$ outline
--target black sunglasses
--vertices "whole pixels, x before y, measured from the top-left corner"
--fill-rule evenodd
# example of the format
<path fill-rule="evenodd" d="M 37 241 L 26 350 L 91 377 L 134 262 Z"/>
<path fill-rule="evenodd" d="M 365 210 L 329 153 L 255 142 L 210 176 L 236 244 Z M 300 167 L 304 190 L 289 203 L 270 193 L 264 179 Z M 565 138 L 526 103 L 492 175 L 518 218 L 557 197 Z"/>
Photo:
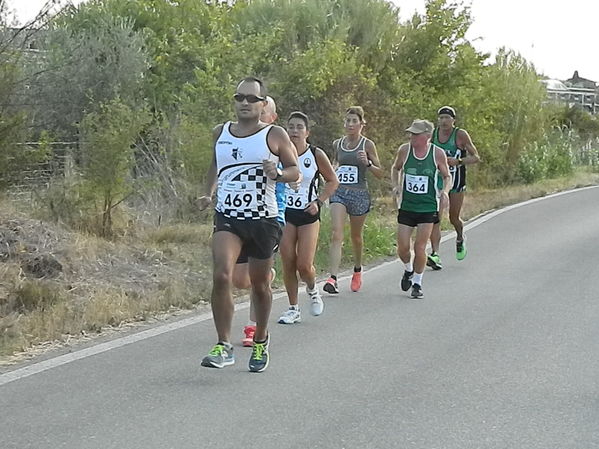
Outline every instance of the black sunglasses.
<path fill-rule="evenodd" d="M 265 98 L 250 94 L 248 95 L 239 93 L 235 93 L 233 97 L 236 101 L 242 103 L 245 99 L 249 103 L 255 103 L 266 100 Z"/>

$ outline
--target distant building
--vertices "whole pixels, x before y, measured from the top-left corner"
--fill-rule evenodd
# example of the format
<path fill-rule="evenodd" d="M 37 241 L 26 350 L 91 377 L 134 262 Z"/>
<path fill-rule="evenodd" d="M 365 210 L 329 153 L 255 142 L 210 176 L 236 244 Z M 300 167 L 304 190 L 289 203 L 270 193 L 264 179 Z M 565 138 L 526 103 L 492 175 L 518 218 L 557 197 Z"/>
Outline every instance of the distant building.
<path fill-rule="evenodd" d="M 549 101 L 557 103 L 562 103 L 572 107 L 577 105 L 593 114 L 599 113 L 599 94 L 597 82 L 586 79 L 579 76 L 578 71 L 575 71 L 572 78 L 563 81 L 551 79 L 540 80 L 545 84 Z"/>

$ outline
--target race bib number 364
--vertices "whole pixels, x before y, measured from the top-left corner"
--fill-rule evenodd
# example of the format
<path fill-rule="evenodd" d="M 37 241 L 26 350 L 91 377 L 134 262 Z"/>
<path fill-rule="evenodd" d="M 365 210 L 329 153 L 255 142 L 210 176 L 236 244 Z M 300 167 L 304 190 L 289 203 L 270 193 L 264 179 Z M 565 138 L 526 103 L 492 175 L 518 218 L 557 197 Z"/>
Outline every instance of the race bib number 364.
<path fill-rule="evenodd" d="M 354 184 L 358 183 L 358 167 L 349 165 L 342 165 L 337 168 L 336 172 L 338 179 L 341 184 Z"/>
<path fill-rule="evenodd" d="M 406 191 L 416 194 L 428 194 L 428 176 L 418 176 L 406 174 Z"/>

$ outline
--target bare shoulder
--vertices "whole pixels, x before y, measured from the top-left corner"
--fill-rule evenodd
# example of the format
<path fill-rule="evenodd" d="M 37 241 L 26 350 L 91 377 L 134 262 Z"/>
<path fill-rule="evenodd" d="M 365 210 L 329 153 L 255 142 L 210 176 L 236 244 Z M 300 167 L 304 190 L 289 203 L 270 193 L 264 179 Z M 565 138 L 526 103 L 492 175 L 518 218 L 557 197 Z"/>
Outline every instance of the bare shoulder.
<path fill-rule="evenodd" d="M 365 149 L 375 149 L 376 147 L 375 142 L 368 138 L 365 138 Z"/>
<path fill-rule="evenodd" d="M 312 146 L 314 154 L 318 157 L 323 156 L 328 157 L 325 151 L 319 147 L 315 146 Z"/>
<path fill-rule="evenodd" d="M 313 147 L 315 156 L 317 159 L 318 160 L 323 160 L 329 161 L 329 157 L 328 156 L 324 150 L 318 147 Z"/>
<path fill-rule="evenodd" d="M 405 143 L 399 146 L 395 159 L 394 164 L 394 166 L 393 164 L 394 169 L 400 169 L 403 165 L 405 160 L 406 160 L 409 147 L 409 143 Z"/>
<path fill-rule="evenodd" d="M 456 135 L 457 139 L 457 140 L 467 142 L 469 142 L 471 139 L 469 134 L 465 129 L 459 128 Z"/>
<path fill-rule="evenodd" d="M 217 139 L 222 132 L 222 131 L 224 127 L 224 123 L 222 123 L 215 126 L 212 131 L 213 137 L 215 139 Z"/>
<path fill-rule="evenodd" d="M 272 125 L 271 129 L 269 132 L 269 139 L 271 136 L 275 138 L 287 140 L 289 139 L 288 135 L 285 129 L 280 126 L 276 125 Z"/>
<path fill-rule="evenodd" d="M 401 145 L 400 146 L 398 149 L 398 153 L 407 152 L 409 148 L 410 144 L 409 143 L 405 143 Z"/>
<path fill-rule="evenodd" d="M 446 154 L 444 149 L 438 146 L 439 145 L 432 144 L 433 147 L 436 154 Z"/>
<path fill-rule="evenodd" d="M 470 134 L 463 128 L 458 128 L 457 133 L 458 136 L 467 136 Z"/>

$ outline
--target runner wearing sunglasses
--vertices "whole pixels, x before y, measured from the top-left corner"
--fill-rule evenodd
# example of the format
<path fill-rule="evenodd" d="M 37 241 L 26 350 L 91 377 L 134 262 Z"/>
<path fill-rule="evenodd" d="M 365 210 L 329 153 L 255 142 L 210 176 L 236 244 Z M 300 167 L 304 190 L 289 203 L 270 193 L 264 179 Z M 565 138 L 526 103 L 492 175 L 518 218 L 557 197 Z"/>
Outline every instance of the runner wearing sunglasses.
<path fill-rule="evenodd" d="M 233 364 L 235 360 L 230 338 L 234 306 L 232 291 L 232 281 L 234 266 L 242 250 L 247 254 L 251 286 L 251 295 L 256 310 L 256 330 L 249 365 L 249 371 L 262 372 L 267 368 L 269 360 L 269 335 L 267 326 L 272 304 L 272 293 L 270 285 L 273 255 L 279 243 L 281 230 L 276 221 L 278 211 L 275 194 L 275 182 L 294 182 L 299 176 L 296 152 L 284 128 L 260 122 L 260 116 L 266 104 L 266 92 L 262 81 L 249 76 L 240 82 L 234 96 L 237 121 L 224 123 L 215 128 L 213 158 L 207 176 L 206 195 L 197 201 L 200 207 L 210 204 L 216 189 L 215 222 L 212 240 L 213 268 L 212 310 L 218 339 L 217 343 L 202 361 L 202 366 L 220 368 Z M 283 169 L 276 167 L 280 160 Z"/>

